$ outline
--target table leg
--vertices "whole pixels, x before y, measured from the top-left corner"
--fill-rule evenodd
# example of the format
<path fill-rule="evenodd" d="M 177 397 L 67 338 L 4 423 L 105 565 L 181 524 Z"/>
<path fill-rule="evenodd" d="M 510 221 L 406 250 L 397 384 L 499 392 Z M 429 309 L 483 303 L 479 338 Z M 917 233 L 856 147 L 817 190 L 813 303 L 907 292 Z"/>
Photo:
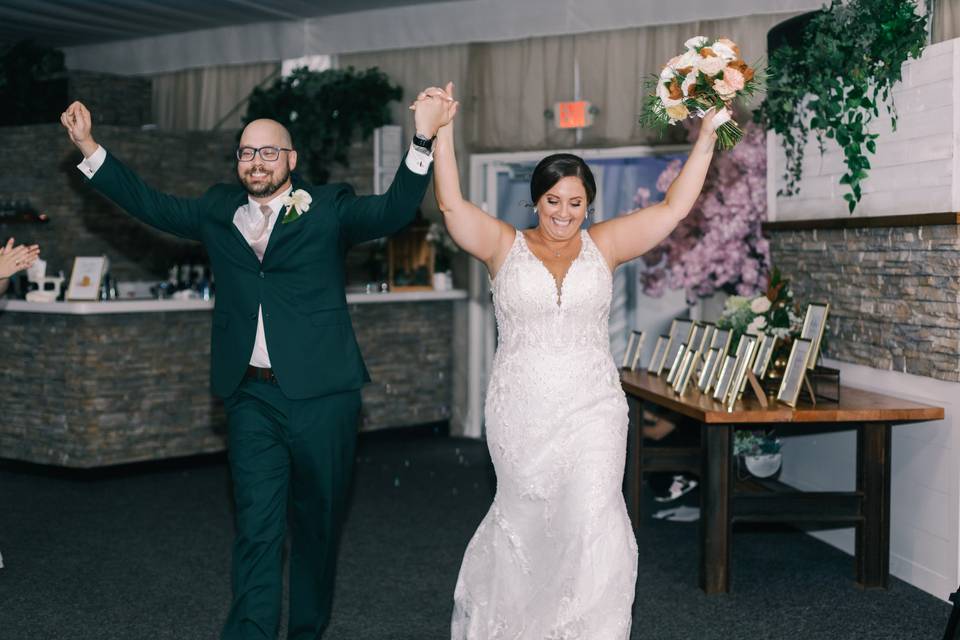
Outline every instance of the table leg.
<path fill-rule="evenodd" d="M 642 433 L 643 401 L 628 395 L 629 419 L 629 424 L 626 471 L 625 478 L 628 511 L 635 531 L 639 526 L 641 513 L 642 471 L 641 467 L 643 439 Z"/>
<path fill-rule="evenodd" d="M 708 594 L 725 593 L 729 591 L 731 534 L 731 512 L 730 508 L 732 487 L 731 466 L 733 425 L 703 425 L 701 427 L 701 449 L 702 453 L 700 535 L 701 546 L 700 587 Z"/>
<path fill-rule="evenodd" d="M 862 508 L 863 522 L 856 526 L 856 582 L 863 588 L 889 588 L 889 566 L 891 479 L 891 425 L 886 423 L 864 423 L 857 428 L 857 490 L 862 493 Z"/>

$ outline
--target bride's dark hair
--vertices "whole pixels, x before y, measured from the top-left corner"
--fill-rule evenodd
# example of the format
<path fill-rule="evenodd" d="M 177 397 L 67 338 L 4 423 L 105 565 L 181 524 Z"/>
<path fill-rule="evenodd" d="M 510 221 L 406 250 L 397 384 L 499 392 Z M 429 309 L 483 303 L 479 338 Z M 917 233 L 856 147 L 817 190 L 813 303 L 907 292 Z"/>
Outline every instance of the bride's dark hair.
<path fill-rule="evenodd" d="M 565 177 L 576 177 L 580 179 L 584 186 L 588 200 L 588 205 L 592 203 L 596 194 L 596 183 L 591 170 L 584 160 L 578 156 L 566 153 L 560 153 L 545 157 L 538 163 L 532 174 L 530 186 L 532 200 L 535 205 L 543 195 L 560 180 Z"/>

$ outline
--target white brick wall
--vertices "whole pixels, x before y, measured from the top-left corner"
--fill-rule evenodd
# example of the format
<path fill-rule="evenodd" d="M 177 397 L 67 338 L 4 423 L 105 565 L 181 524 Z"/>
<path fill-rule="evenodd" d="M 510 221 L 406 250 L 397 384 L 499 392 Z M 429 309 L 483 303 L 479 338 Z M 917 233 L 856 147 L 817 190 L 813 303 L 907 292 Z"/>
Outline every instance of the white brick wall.
<path fill-rule="evenodd" d="M 898 129 L 894 132 L 884 109 L 869 130 L 879 134 L 876 154 L 867 154 L 872 166 L 869 177 L 862 184 L 863 197 L 853 215 L 862 217 L 960 211 L 960 47 L 957 39 L 928 46 L 919 60 L 908 61 L 903 68 L 903 79 L 894 89 L 893 94 L 898 116 Z M 849 217 L 844 195 L 849 190 L 838 182 L 845 171 L 842 152 L 834 140 L 826 139 L 822 156 L 815 139 L 810 140 L 805 150 L 803 173 L 799 194 L 789 197 L 775 195 L 784 185 L 785 156 L 779 137 L 771 132 L 768 142 L 768 171 L 771 187 L 768 191 L 769 219 L 781 221 Z"/>

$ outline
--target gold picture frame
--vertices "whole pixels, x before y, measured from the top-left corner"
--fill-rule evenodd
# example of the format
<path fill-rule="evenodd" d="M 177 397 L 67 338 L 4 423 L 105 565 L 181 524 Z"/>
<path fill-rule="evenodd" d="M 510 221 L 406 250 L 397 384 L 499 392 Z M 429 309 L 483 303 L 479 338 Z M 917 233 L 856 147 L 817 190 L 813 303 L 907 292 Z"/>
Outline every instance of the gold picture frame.
<path fill-rule="evenodd" d="M 747 383 L 746 372 L 750 371 L 759 341 L 758 336 L 751 334 L 744 334 L 741 338 L 737 351 L 738 352 L 736 365 L 725 402 L 729 411 L 731 410 L 734 404 L 742 395 L 745 389 Z"/>
<path fill-rule="evenodd" d="M 830 307 L 829 303 L 810 303 L 807 307 L 801 331 L 800 338 L 810 340 L 812 344 L 806 368 L 811 369 L 815 368 L 820 353 L 820 348 L 825 329 Z"/>
<path fill-rule="evenodd" d="M 806 364 L 810 356 L 813 344 L 812 340 L 797 338 L 793 343 L 777 396 L 777 400 L 791 407 L 796 407 L 800 389 L 806 374 Z"/>
<path fill-rule="evenodd" d="M 669 337 L 665 335 L 660 335 L 655 343 L 653 353 L 647 369 L 647 373 L 660 376 L 664 365 L 666 354 L 666 349 L 669 342 Z"/>
<path fill-rule="evenodd" d="M 715 348 L 710 348 L 704 359 L 704 364 L 700 371 L 697 387 L 702 393 L 707 393 L 711 387 L 718 371 L 722 357 L 719 349 Z"/>
<path fill-rule="evenodd" d="M 733 372 L 736 365 L 736 357 L 731 355 L 726 355 L 721 366 L 717 376 L 712 397 L 717 400 L 722 402 L 726 395 L 731 381 Z"/>
<path fill-rule="evenodd" d="M 693 349 L 688 349 L 685 353 L 684 357 L 680 365 L 680 371 L 675 380 L 673 389 L 678 395 L 682 396 L 686 391 L 694 370 L 695 364 L 699 359 L 699 353 Z"/>
<path fill-rule="evenodd" d="M 631 371 L 635 371 L 642 349 L 645 338 L 644 331 L 632 330 L 628 339 L 628 343 L 626 348 L 621 366 L 622 369 L 627 369 Z"/>
<path fill-rule="evenodd" d="M 688 344 L 684 343 L 679 346 L 679 347 L 666 377 L 666 382 L 671 385 L 672 385 L 678 374 L 680 365 L 682 363 L 683 357 L 688 348 Z"/>
<path fill-rule="evenodd" d="M 717 328 L 714 333 L 711 339 L 710 348 L 715 348 L 719 349 L 722 356 L 725 356 L 729 354 L 730 346 L 732 341 L 733 333 L 732 329 L 723 329 Z"/>
<path fill-rule="evenodd" d="M 753 365 L 752 370 L 758 381 L 762 380 L 765 375 L 768 368 L 777 343 L 777 337 L 765 332 L 761 337 L 761 341 L 757 349 L 757 354 Z"/>
<path fill-rule="evenodd" d="M 696 346 L 698 352 L 705 357 L 711 347 L 714 332 L 717 330 L 715 323 L 702 323 L 704 328 L 701 341 Z"/>
<path fill-rule="evenodd" d="M 665 364 L 669 363 L 672 364 L 676 359 L 676 354 L 682 344 L 689 344 L 688 340 L 694 324 L 692 320 L 687 319 L 677 318 L 672 321 L 669 333 L 669 341 L 668 343 Z"/>

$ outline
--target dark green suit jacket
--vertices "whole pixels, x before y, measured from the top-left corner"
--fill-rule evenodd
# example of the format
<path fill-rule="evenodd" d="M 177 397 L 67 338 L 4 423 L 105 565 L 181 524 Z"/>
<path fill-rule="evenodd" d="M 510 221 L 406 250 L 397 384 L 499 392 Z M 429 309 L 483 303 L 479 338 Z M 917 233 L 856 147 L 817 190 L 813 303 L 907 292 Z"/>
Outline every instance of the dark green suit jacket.
<path fill-rule="evenodd" d="M 152 189 L 111 154 L 90 181 L 95 188 L 131 214 L 150 225 L 175 235 L 204 242 L 216 280 L 216 300 L 212 326 L 211 383 L 213 393 L 224 398 L 232 394 L 242 380 L 254 347 L 259 306 L 263 309 L 264 328 L 272 367 L 283 393 L 294 400 L 359 389 L 370 379 L 360 353 L 346 305 L 344 255 L 351 245 L 397 232 L 413 220 L 430 178 L 413 173 L 403 161 L 389 190 L 381 196 L 359 196 L 346 184 L 312 186 L 294 182 L 293 189 L 305 188 L 313 199 L 308 211 L 294 221 L 284 224 L 280 212 L 261 263 L 233 222 L 235 211 L 249 201 L 246 191 L 239 185 L 217 184 L 198 199 L 179 198 Z"/>

